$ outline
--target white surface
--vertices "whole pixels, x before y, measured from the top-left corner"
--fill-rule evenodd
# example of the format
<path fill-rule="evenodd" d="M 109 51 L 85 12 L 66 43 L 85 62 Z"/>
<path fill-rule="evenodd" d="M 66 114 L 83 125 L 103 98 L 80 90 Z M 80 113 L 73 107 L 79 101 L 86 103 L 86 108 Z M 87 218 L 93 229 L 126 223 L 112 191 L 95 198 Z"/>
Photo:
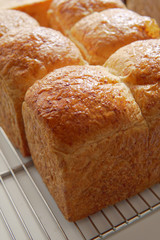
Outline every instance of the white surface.
<path fill-rule="evenodd" d="M 137 222 L 118 232 L 108 238 L 110 240 L 160 240 L 160 210 L 158 210 L 158 211 L 147 216 Z"/>

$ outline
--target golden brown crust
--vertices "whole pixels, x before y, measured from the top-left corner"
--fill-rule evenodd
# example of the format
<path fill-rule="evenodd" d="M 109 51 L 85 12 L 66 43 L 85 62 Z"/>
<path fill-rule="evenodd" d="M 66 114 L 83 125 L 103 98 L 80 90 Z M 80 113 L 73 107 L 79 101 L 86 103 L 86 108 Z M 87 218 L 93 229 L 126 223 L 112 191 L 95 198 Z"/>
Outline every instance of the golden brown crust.
<path fill-rule="evenodd" d="M 130 196 L 140 191 L 148 186 L 148 170 L 147 153 L 148 128 L 144 120 L 140 110 L 127 86 L 119 81 L 120 79 L 108 73 L 105 68 L 96 66 L 69 66 L 56 70 L 36 83 L 27 91 L 23 105 L 23 115 L 25 124 L 25 128 L 33 160 L 43 179 L 64 215 L 68 220 L 73 221 L 82 218 L 99 210 L 106 206 Z"/>
<path fill-rule="evenodd" d="M 29 151 L 28 146 L 26 143 L 26 137 L 24 133 L 24 128 L 22 120 L 23 119 L 18 116 L 21 116 L 21 106 L 18 110 L 16 107 L 18 106 L 14 104 L 16 104 L 9 95 L 8 92 L 8 90 L 5 84 L 1 81 L 0 82 L 0 126 L 2 127 L 12 143 L 13 143 L 15 147 L 21 149 L 22 154 L 25 156 L 29 154 Z"/>
<path fill-rule="evenodd" d="M 122 81 L 126 83 L 131 90 L 134 97 L 136 101 L 140 107 L 143 115 L 148 125 L 150 133 L 149 138 L 149 149 L 150 171 L 150 182 L 153 184 L 160 181 L 160 163 L 159 165 L 160 158 L 160 150 L 159 146 L 160 140 L 160 80 L 160 39 L 154 40 L 138 41 L 120 49 L 107 60 L 105 64 L 109 71 L 118 76 L 122 76 Z"/>
<path fill-rule="evenodd" d="M 141 93 L 141 101 L 143 101 L 143 104 L 139 104 L 144 115 L 149 118 L 153 119 L 153 116 L 160 116 L 160 110 L 158 106 L 160 102 L 158 100 L 159 96 L 158 91 L 160 75 L 160 39 L 150 39 L 152 40 L 138 41 L 133 43 L 120 49 L 107 60 L 104 66 L 106 66 L 111 73 L 117 76 L 123 76 L 122 81 L 131 86 L 147 93 L 145 95 Z"/>
<path fill-rule="evenodd" d="M 1 77 L 0 81 L 5 89 L 11 102 L 13 102 L 12 106 L 14 106 L 13 112 L 16 112 L 14 121 L 18 123 L 19 127 L 23 136 L 24 134 L 21 112 L 21 105 L 23 101 L 25 92 L 36 80 L 41 78 L 51 71 L 57 68 L 68 65 L 79 64 L 85 64 L 85 63 L 79 51 L 73 43 L 68 39 L 58 32 L 48 28 L 37 27 L 35 28 L 14 30 L 10 32 L 1 38 L 0 45 L 0 73 Z M 10 139 L 13 139 L 14 133 L 14 126 L 10 132 L 12 136 L 9 135 Z M 25 149 L 24 149 L 20 147 L 21 151 L 25 156 Z M 5 104 L 0 103 L 1 107 L 5 107 Z M 3 119 L 3 123 L 5 126 L 5 119 Z M 27 145 L 26 140 L 24 145 Z M 23 142 L 24 139 L 20 140 Z M 17 146 L 17 143 L 14 145 Z"/>
<path fill-rule="evenodd" d="M 73 42 L 75 42 L 83 54 L 86 60 L 91 64 L 98 64 L 102 65 L 108 57 L 121 47 L 130 43 L 137 40 L 153 38 L 158 38 L 160 35 L 159 27 L 154 20 L 148 17 L 143 17 L 131 11 L 124 9 L 109 9 L 98 13 L 94 13 L 84 18 L 77 23 L 72 27 L 70 37 Z"/>
<path fill-rule="evenodd" d="M 39 26 L 38 22 L 33 18 L 26 14 L 22 12 L 14 10 L 6 10 L 2 9 L 4 10 L 0 10 L 0 37 L 1 37 L 9 31 L 13 29 L 13 28 L 24 27 L 30 27 L 30 26 L 34 27 Z"/>
<path fill-rule="evenodd" d="M 74 146 L 76 147 L 86 142 L 86 140 L 90 141 L 94 141 L 95 137 L 100 139 L 120 130 L 118 128 L 125 129 L 130 128 L 130 126 L 140 119 L 140 113 L 132 98 L 130 97 L 128 92 L 125 88 L 124 84 L 119 84 L 119 79 L 117 79 L 108 73 L 103 67 L 94 66 L 72 66 L 70 67 L 66 67 L 55 71 L 50 74 L 41 81 L 36 82 L 27 92 L 25 99 L 26 103 L 36 112 L 34 113 L 46 120 L 46 124 L 51 128 L 52 128 L 55 136 L 57 147 L 60 151 L 66 150 L 74 152 Z M 137 109 L 134 112 L 133 109 Z"/>
<path fill-rule="evenodd" d="M 12 9 L 22 11 L 28 14 L 34 18 L 39 22 L 41 26 L 48 26 L 47 12 L 52 0 L 20 0 L 22 1 L 16 0 L 0 0 L 0 8 L 5 9 Z"/>
<path fill-rule="evenodd" d="M 72 26 L 82 18 L 94 12 L 99 12 L 109 8 L 125 8 L 125 5 L 120 0 L 73 0 L 53 0 L 49 10 L 48 13 L 49 23 L 52 28 L 61 31 L 67 35 Z"/>

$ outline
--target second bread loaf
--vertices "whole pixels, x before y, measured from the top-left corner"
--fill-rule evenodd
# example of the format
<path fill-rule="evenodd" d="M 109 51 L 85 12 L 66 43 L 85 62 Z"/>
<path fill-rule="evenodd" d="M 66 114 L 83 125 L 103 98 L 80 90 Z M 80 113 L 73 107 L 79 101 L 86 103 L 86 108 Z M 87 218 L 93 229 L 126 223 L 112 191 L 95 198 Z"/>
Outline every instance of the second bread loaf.
<path fill-rule="evenodd" d="M 83 65 L 85 62 L 76 46 L 68 38 L 64 37 L 61 33 L 48 28 L 38 27 L 28 28 L 15 29 L 2 37 L 0 43 L 0 121 L 1 125 L 16 148 L 19 148 L 21 152 L 24 156 L 29 155 L 29 151 L 25 135 L 21 111 L 22 104 L 26 90 L 38 79 L 40 79 L 53 70 L 67 65 Z"/>

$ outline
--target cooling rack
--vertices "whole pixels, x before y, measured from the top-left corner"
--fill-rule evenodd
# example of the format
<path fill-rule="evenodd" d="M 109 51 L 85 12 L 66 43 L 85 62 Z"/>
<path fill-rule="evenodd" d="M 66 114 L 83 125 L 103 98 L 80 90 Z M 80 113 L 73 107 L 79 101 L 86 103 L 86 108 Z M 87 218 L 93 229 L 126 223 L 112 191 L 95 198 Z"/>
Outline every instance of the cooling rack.
<path fill-rule="evenodd" d="M 5 240 L 12 239 L 16 240 L 20 239 L 43 240 L 51 239 L 65 240 L 95 240 L 106 239 L 112 234 L 127 226 L 159 208 L 160 208 L 160 184 L 158 184 L 133 197 L 109 207 L 85 219 L 71 223 L 65 220 L 63 216 L 57 207 L 56 204 L 43 183 L 38 173 L 33 165 L 31 158 L 24 158 L 14 149 L 1 128 L 0 129 L 0 234 Z"/>

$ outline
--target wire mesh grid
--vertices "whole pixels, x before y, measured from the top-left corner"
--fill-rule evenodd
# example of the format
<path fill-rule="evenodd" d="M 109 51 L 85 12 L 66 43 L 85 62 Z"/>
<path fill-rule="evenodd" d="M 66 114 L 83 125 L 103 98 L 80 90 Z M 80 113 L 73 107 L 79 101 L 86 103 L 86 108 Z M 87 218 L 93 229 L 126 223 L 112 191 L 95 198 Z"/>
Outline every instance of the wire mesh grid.
<path fill-rule="evenodd" d="M 34 167 L 31 158 L 23 158 L 12 146 L 5 135 L 2 129 L 0 127 L 0 210 L 0 222 L 1 236 L 4 236 L 3 239 L 39 239 L 46 239 L 89 240 L 94 239 L 96 240 L 105 239 L 112 234 L 134 222 L 157 209 L 160 208 L 160 183 L 131 198 L 116 204 L 88 217 L 88 218 L 72 223 L 66 221 L 57 207 L 56 204 L 43 183 L 38 173 Z"/>

